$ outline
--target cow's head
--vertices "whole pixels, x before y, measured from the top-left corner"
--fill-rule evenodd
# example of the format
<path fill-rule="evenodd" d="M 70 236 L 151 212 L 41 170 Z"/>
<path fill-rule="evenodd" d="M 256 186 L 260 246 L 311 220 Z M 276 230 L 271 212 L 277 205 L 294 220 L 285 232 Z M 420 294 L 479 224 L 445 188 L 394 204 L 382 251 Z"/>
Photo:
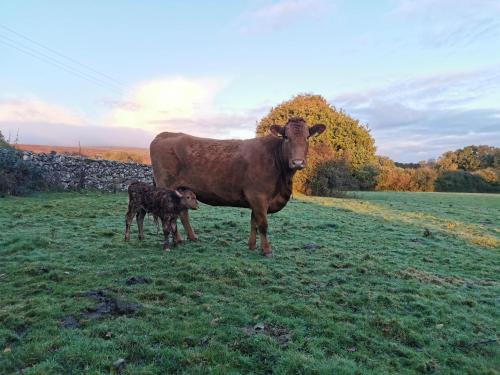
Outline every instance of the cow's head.
<path fill-rule="evenodd" d="M 188 209 L 194 209 L 194 210 L 198 209 L 199 204 L 196 197 L 195 193 L 190 190 L 186 188 L 180 188 L 176 190 L 175 189 L 175 193 L 180 199 L 180 204 L 184 207 Z"/>
<path fill-rule="evenodd" d="M 296 117 L 290 119 L 285 126 L 272 125 L 270 129 L 273 135 L 283 138 L 283 151 L 284 157 L 288 163 L 289 168 L 293 170 L 299 170 L 305 168 L 307 162 L 308 144 L 308 139 L 313 136 L 321 134 L 326 128 L 326 126 L 322 124 L 316 124 L 310 128 L 302 117 Z"/>

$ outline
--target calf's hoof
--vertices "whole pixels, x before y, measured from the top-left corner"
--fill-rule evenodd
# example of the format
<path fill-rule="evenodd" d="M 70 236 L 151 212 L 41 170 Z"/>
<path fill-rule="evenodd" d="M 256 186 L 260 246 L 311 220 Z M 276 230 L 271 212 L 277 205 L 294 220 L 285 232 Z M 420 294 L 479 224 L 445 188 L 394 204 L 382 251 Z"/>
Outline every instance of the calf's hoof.
<path fill-rule="evenodd" d="M 140 236 L 139 234 L 138 238 L 139 240 L 143 240 L 144 238 L 144 236 Z"/>
<path fill-rule="evenodd" d="M 130 241 L 130 236 L 125 236 L 124 241 L 126 242 Z"/>
<path fill-rule="evenodd" d="M 267 252 L 262 254 L 264 257 L 271 258 L 274 256 L 272 252 Z"/>
<path fill-rule="evenodd" d="M 164 247 L 164 252 L 169 252 L 172 250 L 168 247 Z"/>
<path fill-rule="evenodd" d="M 190 241 L 198 241 L 198 236 L 194 234 L 193 235 L 189 235 L 188 237 Z"/>
<path fill-rule="evenodd" d="M 248 247 L 250 251 L 251 249 L 251 251 L 256 249 L 256 243 L 248 243 Z"/>

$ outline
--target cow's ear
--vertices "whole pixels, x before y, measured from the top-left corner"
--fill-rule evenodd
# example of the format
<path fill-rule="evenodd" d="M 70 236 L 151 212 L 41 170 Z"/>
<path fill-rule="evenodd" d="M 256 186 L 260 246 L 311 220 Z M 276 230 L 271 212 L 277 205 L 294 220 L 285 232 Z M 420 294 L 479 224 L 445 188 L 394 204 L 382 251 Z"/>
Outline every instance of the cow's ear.
<path fill-rule="evenodd" d="M 284 136 L 285 134 L 285 127 L 283 126 L 276 125 L 272 125 L 270 128 L 271 133 L 276 136 L 279 137 Z"/>
<path fill-rule="evenodd" d="M 322 133 L 326 130 L 326 126 L 322 124 L 316 124 L 310 128 L 309 129 L 309 135 L 310 137 L 321 134 Z"/>
<path fill-rule="evenodd" d="M 174 191 L 177 197 L 181 198 L 184 196 L 177 190 Z"/>

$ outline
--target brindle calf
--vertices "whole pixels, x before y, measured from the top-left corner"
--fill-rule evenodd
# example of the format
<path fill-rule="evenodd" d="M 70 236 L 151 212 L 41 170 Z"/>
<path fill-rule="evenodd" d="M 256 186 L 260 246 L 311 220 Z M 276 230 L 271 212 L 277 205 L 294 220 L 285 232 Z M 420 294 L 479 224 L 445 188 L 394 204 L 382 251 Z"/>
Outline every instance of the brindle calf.
<path fill-rule="evenodd" d="M 174 247 L 178 243 L 177 238 L 177 227 L 176 222 L 180 212 L 187 209 L 198 209 L 198 202 L 194 193 L 188 189 L 180 189 L 173 191 L 155 187 L 151 185 L 139 182 L 133 182 L 128 189 L 129 199 L 128 210 L 126 216 L 125 242 L 130 240 L 130 229 L 134 216 L 136 216 L 140 240 L 144 239 L 143 223 L 146 213 L 151 213 L 156 221 L 159 217 L 161 221 L 164 235 L 164 250 L 169 252 L 170 248 L 168 236 L 172 234 Z"/>

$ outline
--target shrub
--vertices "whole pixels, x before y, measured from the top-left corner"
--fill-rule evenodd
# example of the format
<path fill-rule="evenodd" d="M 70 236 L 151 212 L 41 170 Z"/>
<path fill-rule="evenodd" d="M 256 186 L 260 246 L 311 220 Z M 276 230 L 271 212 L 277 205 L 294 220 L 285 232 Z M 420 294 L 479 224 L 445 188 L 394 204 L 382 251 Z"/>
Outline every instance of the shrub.
<path fill-rule="evenodd" d="M 323 196 L 337 196 L 343 192 L 353 190 L 359 190 L 360 186 L 358 181 L 353 174 L 352 169 L 346 159 L 334 159 L 323 162 L 317 167 L 314 175 L 310 183 L 310 192 L 312 195 Z"/>
<path fill-rule="evenodd" d="M 413 169 L 414 168 L 403 168 L 399 167 L 381 166 L 376 185 L 376 190 L 393 191 L 434 191 L 434 187 L 438 174 L 434 168 L 425 166 Z"/>
<path fill-rule="evenodd" d="M 23 195 L 35 191 L 47 190 L 48 185 L 44 179 L 40 170 L 22 159 L 22 154 L 11 148 L 0 149 L 0 195 Z"/>
<path fill-rule="evenodd" d="M 411 191 L 416 191 L 431 192 L 435 190 L 435 182 L 438 177 L 438 172 L 433 168 L 424 166 L 413 170 L 412 177 L 412 186 L 413 190 Z"/>
<path fill-rule="evenodd" d="M 0 132 L 0 149 L 3 148 L 11 148 L 11 147 L 7 141 L 5 139 L 1 131 Z"/>
<path fill-rule="evenodd" d="M 473 172 L 473 174 L 480 177 L 486 182 L 491 184 L 500 182 L 500 170 L 498 167 L 497 169 L 491 168 L 487 168 L 485 169 L 479 170 L 475 172 Z"/>
<path fill-rule="evenodd" d="M 447 171 L 437 178 L 435 185 L 436 191 L 461 192 L 500 192 L 500 184 L 497 182 L 489 183 L 479 175 L 461 170 L 454 171 Z"/>
<path fill-rule="evenodd" d="M 358 169 L 353 171 L 353 177 L 357 180 L 360 190 L 372 190 L 375 188 L 380 171 L 377 165 L 373 164 L 368 164 Z"/>

